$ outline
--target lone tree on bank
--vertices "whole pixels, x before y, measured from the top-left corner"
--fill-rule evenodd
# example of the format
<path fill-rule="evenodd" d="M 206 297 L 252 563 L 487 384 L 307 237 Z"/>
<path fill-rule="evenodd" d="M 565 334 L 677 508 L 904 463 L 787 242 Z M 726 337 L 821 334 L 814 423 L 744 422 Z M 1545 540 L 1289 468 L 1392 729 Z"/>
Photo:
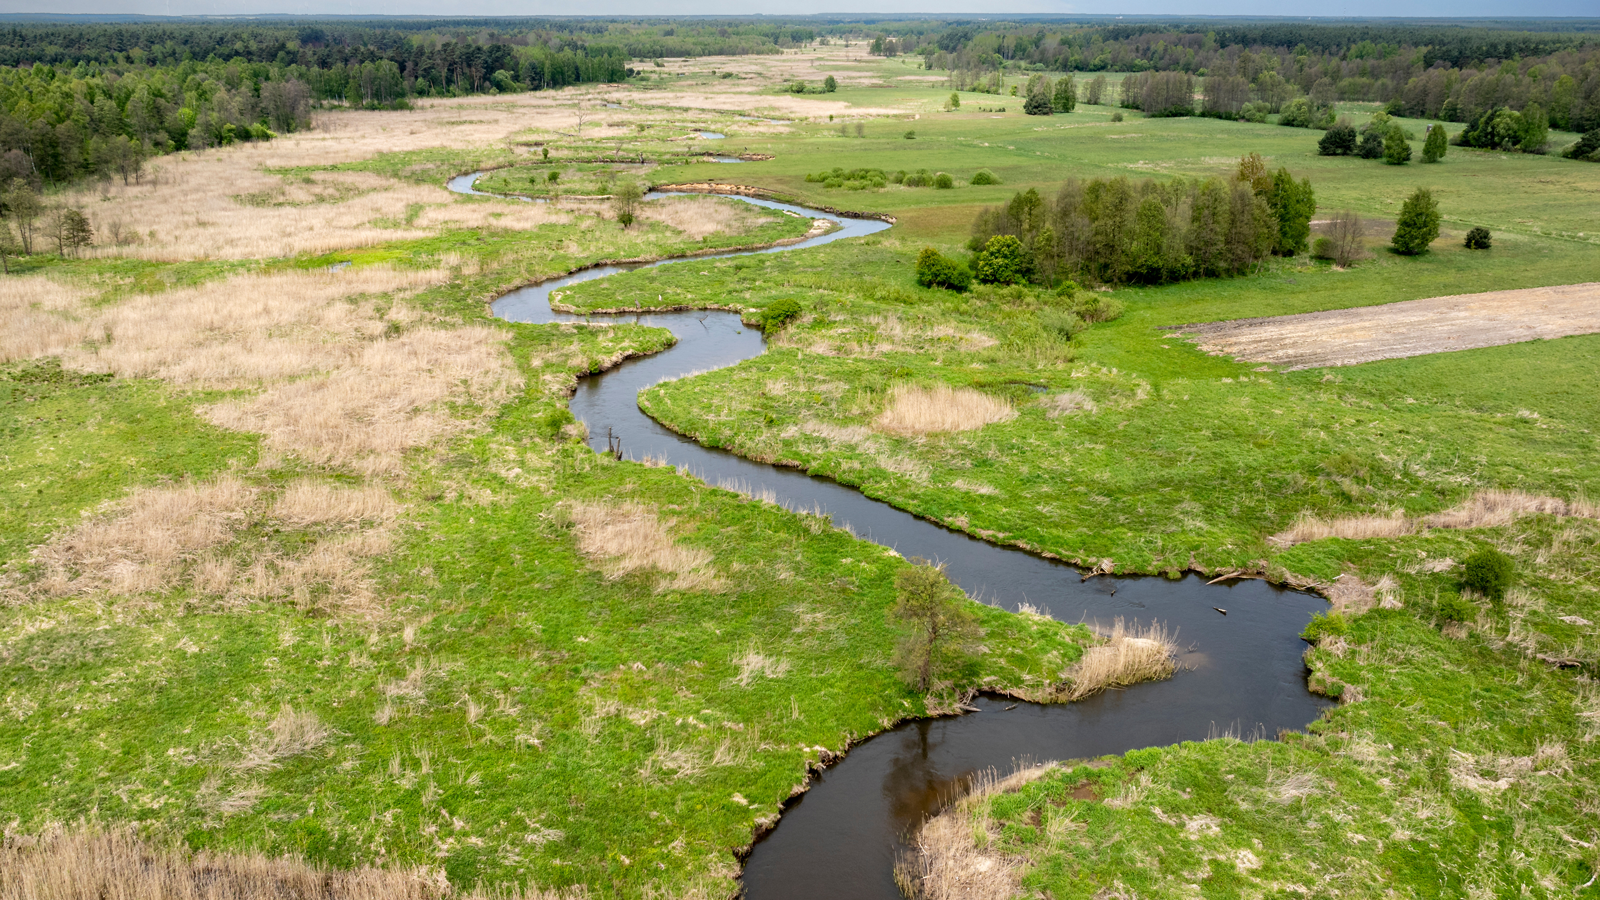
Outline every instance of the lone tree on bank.
<path fill-rule="evenodd" d="M 1052 106 L 1055 113 L 1070 113 L 1074 111 L 1077 100 L 1077 93 L 1073 75 L 1069 73 L 1056 82 L 1052 96 Z"/>
<path fill-rule="evenodd" d="M 897 645 L 896 657 L 905 682 L 921 692 L 928 692 L 940 677 L 961 667 L 970 655 L 982 634 L 962 592 L 948 581 L 944 567 L 919 558 L 911 560 L 912 566 L 896 575 L 897 602 L 895 616 L 912 630 Z"/>
<path fill-rule="evenodd" d="M 613 200 L 617 220 L 625 229 L 635 222 L 637 205 L 642 197 L 642 191 L 636 183 L 628 181 L 619 184 L 613 195 Z"/>
<path fill-rule="evenodd" d="M 1441 218 L 1437 203 L 1427 188 L 1418 188 L 1402 207 L 1391 243 L 1395 252 L 1405 255 L 1414 255 L 1426 252 L 1430 243 L 1438 237 Z"/>

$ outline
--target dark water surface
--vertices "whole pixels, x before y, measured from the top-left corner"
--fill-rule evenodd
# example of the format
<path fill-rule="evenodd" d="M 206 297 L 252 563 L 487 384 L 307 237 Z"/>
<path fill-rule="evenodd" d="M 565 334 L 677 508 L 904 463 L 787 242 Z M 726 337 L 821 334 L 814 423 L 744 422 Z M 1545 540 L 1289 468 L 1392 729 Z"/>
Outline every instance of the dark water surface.
<path fill-rule="evenodd" d="M 751 900 L 900 898 L 892 876 L 893 858 L 906 832 L 940 807 L 974 772 L 991 767 L 1007 769 L 1016 761 L 1089 757 L 1231 733 L 1246 737 L 1305 727 L 1327 704 L 1307 691 L 1299 632 L 1323 600 L 1256 581 L 1210 585 L 1193 575 L 1174 581 L 1156 577 L 1083 577 L 1070 566 L 943 528 L 827 479 L 750 461 L 676 435 L 638 410 L 637 393 L 661 381 L 737 363 L 763 353 L 763 338 L 730 312 L 707 310 L 583 317 L 551 312 L 550 291 L 640 266 L 604 266 L 519 289 L 495 301 L 495 314 L 518 322 L 624 321 L 669 328 L 679 341 L 665 352 L 628 361 L 603 374 L 581 379 L 570 408 L 589 428 L 591 447 L 604 452 L 609 438 L 620 438 L 624 455 L 636 459 L 651 457 L 685 468 L 707 481 L 770 496 L 788 507 L 821 512 L 862 537 L 912 555 L 946 562 L 951 578 L 973 596 L 1014 610 L 1023 601 L 1062 621 L 1110 624 L 1115 617 L 1162 622 L 1178 632 L 1182 669 L 1172 680 L 1113 691 L 1073 704 L 1043 706 L 982 697 L 976 715 L 908 723 L 861 743 L 786 809 L 778 826 L 755 844 L 742 879 Z M 744 202 L 842 222 L 842 230 L 798 244 L 754 252 L 784 252 L 885 229 L 882 221 L 852 219 L 779 203 L 735 196 Z"/>

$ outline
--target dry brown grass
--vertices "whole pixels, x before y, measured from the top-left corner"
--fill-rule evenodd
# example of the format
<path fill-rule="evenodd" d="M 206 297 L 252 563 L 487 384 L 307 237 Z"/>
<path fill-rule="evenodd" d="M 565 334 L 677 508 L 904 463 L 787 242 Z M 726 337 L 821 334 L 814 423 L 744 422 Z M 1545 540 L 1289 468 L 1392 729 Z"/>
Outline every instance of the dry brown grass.
<path fill-rule="evenodd" d="M 33 316 L 31 337 L 14 339 L 16 345 L 59 350 L 67 366 L 129 377 L 156 377 L 179 384 L 211 388 L 267 388 L 257 396 L 214 404 L 205 412 L 220 426 L 265 433 L 269 449 L 293 453 L 312 463 L 346 466 L 368 473 L 398 472 L 405 452 L 470 427 L 472 422 L 445 410 L 446 401 L 466 402 L 490 411 L 521 383 L 521 377 L 503 349 L 508 333 L 484 326 L 460 328 L 414 327 L 395 338 L 380 337 L 388 326 L 415 321 L 415 314 L 400 304 L 377 316 L 373 301 L 351 302 L 351 298 L 400 295 L 444 280 L 443 271 L 407 271 L 378 266 L 340 272 L 297 272 L 241 276 L 216 284 L 133 298 L 94 316 L 84 334 L 100 339 L 92 346 L 60 349 L 62 331 L 50 321 Z"/>
<path fill-rule="evenodd" d="M 1017 790 L 1057 768 L 1051 763 L 1023 769 L 1003 778 L 994 768 L 975 774 L 966 796 L 920 827 L 910 852 L 900 856 L 895 869 L 896 880 L 907 895 L 922 900 L 1011 900 L 1021 894 L 1021 881 L 1027 861 L 1002 855 L 991 846 L 999 831 L 992 828 L 986 810 L 987 802 L 996 795 Z"/>
<path fill-rule="evenodd" d="M 1324 519 L 1304 514 L 1288 529 L 1268 538 L 1269 542 L 1281 547 L 1324 538 L 1340 538 L 1357 540 L 1400 537 L 1413 534 L 1425 527 L 1454 529 L 1500 527 L 1527 516 L 1543 514 L 1565 517 L 1600 519 L 1600 506 L 1582 498 L 1570 500 L 1513 490 L 1485 489 L 1455 506 L 1443 511 L 1418 518 L 1408 518 L 1399 509 L 1387 515 L 1369 515 Z"/>
<path fill-rule="evenodd" d="M 346 488 L 311 479 L 302 479 L 289 485 L 272 506 L 272 516 L 278 520 L 297 527 L 331 524 L 348 524 L 364 521 L 381 521 L 393 518 L 400 510 L 388 490 L 379 485 L 369 484 L 354 488 Z"/>
<path fill-rule="evenodd" d="M 892 390 L 887 408 L 874 420 L 874 426 L 883 431 L 896 434 L 911 435 L 970 430 L 1015 418 L 1016 412 L 1007 401 L 970 388 L 954 388 L 941 384 L 930 389 L 917 386 L 898 386 Z"/>
<path fill-rule="evenodd" d="M 1402 511 L 1397 510 L 1388 516 L 1370 515 L 1324 519 L 1304 514 L 1288 529 L 1269 538 L 1270 542 L 1280 546 L 1291 546 L 1298 543 L 1327 538 L 1341 538 L 1354 540 L 1398 537 L 1412 534 L 1415 530 L 1415 523 L 1406 517 Z"/>
<path fill-rule="evenodd" d="M 307 481 L 296 482 L 271 507 L 272 518 L 287 526 L 302 527 L 333 524 L 366 526 L 360 530 L 324 537 L 293 556 L 258 548 L 241 565 L 230 546 L 243 526 L 262 514 L 261 491 L 230 475 L 203 483 L 140 489 L 77 526 L 61 531 L 33 552 L 42 574 L 23 590 L 12 592 L 21 599 L 87 594 L 102 590 L 123 595 L 168 592 L 187 583 L 201 596 L 241 601 L 290 601 L 301 609 L 369 615 L 377 608 L 369 561 L 392 550 L 393 534 L 388 524 L 399 509 L 382 487 L 338 488 Z"/>
<path fill-rule="evenodd" d="M 560 127 L 572 123 L 576 110 L 555 108 L 554 99 L 520 95 L 490 107 L 471 99 L 432 104 L 397 118 L 393 113 L 346 111 L 319 112 L 314 130 L 285 135 L 272 141 L 170 155 L 152 164 L 154 176 L 135 186 L 85 184 L 77 190 L 74 205 L 87 207 L 101 242 L 91 253 L 169 260 L 196 258 L 267 258 L 354 248 L 388 241 L 421 238 L 446 225 L 526 229 L 545 222 L 566 221 L 566 214 L 546 206 L 490 199 L 460 202 L 441 185 L 409 184 L 361 172 L 320 172 L 283 178 L 265 170 L 321 166 L 367 159 L 384 152 L 445 147 L 472 148 L 497 147 L 526 127 Z M 413 203 L 426 208 L 410 226 L 402 225 Z M 462 124 L 463 107 L 471 111 L 472 123 Z M 124 237 L 120 243 L 108 239 L 114 229 Z"/>
<path fill-rule="evenodd" d="M 174 587 L 182 563 L 195 560 L 208 549 L 228 542 L 256 499 L 256 489 L 229 475 L 209 482 L 138 490 L 103 514 L 55 536 L 34 551 L 34 559 L 45 571 L 37 585 L 46 595 L 58 596 L 104 590 L 130 595 Z"/>
<path fill-rule="evenodd" d="M 80 343 L 90 335 L 91 326 L 84 316 L 83 303 L 86 292 L 41 276 L 0 278 L 0 364 L 55 353 Z"/>
<path fill-rule="evenodd" d="M 64 353 L 64 363 L 77 368 L 132 377 L 156 377 L 179 384 L 221 388 L 252 387 L 263 381 L 325 372 L 350 362 L 388 323 L 375 314 L 371 303 L 349 303 L 345 298 L 402 294 L 442 282 L 448 276 L 440 270 L 415 271 L 373 266 L 339 272 L 306 271 L 243 275 L 220 282 L 155 294 L 137 295 L 94 316 L 94 331 L 105 343 Z M 393 315 L 406 317 L 403 307 Z"/>
<path fill-rule="evenodd" d="M 691 238 L 700 238 L 719 233 L 739 234 L 745 232 L 764 216 L 757 213 L 747 204 L 710 197 L 677 196 L 663 198 L 639 205 L 638 218 L 659 222 L 677 230 Z"/>
<path fill-rule="evenodd" d="M 1169 635 L 1164 626 L 1154 622 L 1141 629 L 1137 624 L 1127 625 L 1118 617 L 1103 643 L 1089 648 L 1069 672 L 1069 683 L 1061 695 L 1067 701 L 1079 700 L 1109 688 L 1168 678 L 1176 669 L 1174 636 Z"/>
<path fill-rule="evenodd" d="M 1070 390 L 1051 395 L 1040 402 L 1048 417 L 1053 418 L 1080 412 L 1094 412 L 1098 408 L 1095 402 L 1086 392 L 1075 390 Z"/>
<path fill-rule="evenodd" d="M 268 448 L 292 453 L 312 463 L 344 466 L 369 474 L 391 474 L 401 471 L 404 453 L 470 427 L 473 423 L 445 409 L 446 401 L 475 403 L 487 411 L 497 407 L 522 381 L 502 345 L 509 335 L 504 330 L 475 326 L 455 329 L 422 328 L 395 339 L 374 341 L 362 346 L 346 365 L 324 374 L 275 385 L 253 398 L 226 401 L 206 408 L 205 415 L 221 426 L 265 434 Z"/>
<path fill-rule="evenodd" d="M 1504 526 L 1529 515 L 1548 514 L 1560 517 L 1600 518 L 1600 507 L 1582 498 L 1571 501 L 1514 490 L 1491 489 L 1480 491 L 1464 502 L 1444 511 L 1425 517 L 1422 521 L 1430 527 L 1447 528 L 1475 528 Z"/>
<path fill-rule="evenodd" d="M 660 589 L 713 591 L 722 589 L 723 585 L 711 565 L 713 557 L 709 551 L 678 545 L 654 511 L 640 504 L 582 503 L 571 506 L 570 515 L 577 534 L 580 552 L 599 562 L 607 578 L 619 578 L 634 572 L 653 570 L 672 577 L 661 582 Z"/>
<path fill-rule="evenodd" d="M 7 835 L 0 845 L 0 900 L 292 900 L 488 900 L 580 900 L 588 895 L 582 888 L 549 893 L 538 889 L 459 892 L 453 889 L 441 869 L 363 867 L 347 871 L 327 870 L 290 858 L 271 858 L 259 853 L 218 854 L 207 851 L 196 853 L 156 845 L 125 829 L 105 830 L 91 827 L 69 830 L 57 828 L 39 836 Z"/>

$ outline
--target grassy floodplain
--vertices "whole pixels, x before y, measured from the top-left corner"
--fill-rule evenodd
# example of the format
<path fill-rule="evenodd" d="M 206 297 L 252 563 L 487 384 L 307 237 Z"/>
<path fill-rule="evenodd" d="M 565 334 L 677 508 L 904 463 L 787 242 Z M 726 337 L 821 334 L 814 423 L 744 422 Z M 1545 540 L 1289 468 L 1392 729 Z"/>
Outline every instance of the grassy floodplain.
<path fill-rule="evenodd" d="M 1595 281 L 1599 239 L 1590 209 L 1600 167 L 1551 158 L 1457 150 L 1431 167 L 1316 157 L 1312 131 L 1084 107 L 1067 116 L 1023 117 L 1019 98 L 964 93 L 959 113 L 907 63 L 828 53 L 811 68 L 842 73 L 836 95 L 717 97 L 716 59 L 678 63 L 648 83 L 566 90 L 548 105 L 489 97 L 394 113 L 329 112 L 348 149 L 226 150 L 167 161 L 176 177 L 205 165 L 238 169 L 219 203 L 245 217 L 301 215 L 345 229 L 337 240 L 205 258 L 168 236 L 229 227 L 176 214 L 144 243 L 76 260 L 34 256 L 20 273 L 72 293 L 61 305 L 13 303 L 89 329 L 39 351 L 7 349 L 0 456 L 6 607 L 0 611 L 0 813 L 20 835 L 61 823 L 144 823 L 151 838 L 224 852 L 258 848 L 328 866 L 438 870 L 454 885 L 586 886 L 593 896 L 726 896 L 743 848 L 822 756 L 949 698 L 908 692 L 890 665 L 896 556 L 810 518 L 655 467 L 592 454 L 564 406 L 575 377 L 669 344 L 660 329 L 506 325 L 486 316 L 485 301 L 518 285 L 595 262 L 769 242 L 803 233 L 808 223 L 707 199 L 622 230 L 595 193 L 613 180 L 744 183 L 818 205 L 895 215 L 895 230 L 796 254 L 662 266 L 576 287 L 563 301 L 587 309 L 665 305 L 803 306 L 758 360 L 650 389 L 640 404 L 672 428 L 752 457 L 790 462 L 956 528 L 1126 572 L 1235 571 L 1353 586 L 1346 631 L 1311 651 L 1314 686 L 1347 701 L 1301 736 L 1251 743 L 1228 739 L 1137 753 L 1094 769 L 1068 768 L 954 811 L 1021 886 L 1056 896 L 1305 893 L 1570 896 L 1596 869 L 1596 524 L 1554 514 L 1384 538 L 1270 542 L 1300 516 L 1431 515 L 1494 487 L 1572 499 L 1597 496 L 1595 336 L 1284 374 L 1204 355 L 1165 328 L 1194 322 L 1361 306 L 1453 293 Z M 1126 313 L 1065 342 L 1039 326 L 1051 298 L 1027 289 L 954 293 L 917 288 L 911 262 L 925 244 L 957 253 L 977 209 L 1066 177 L 1220 175 L 1250 151 L 1313 181 L 1321 210 L 1354 209 L 1373 221 L 1374 258 L 1346 272 L 1295 257 L 1245 277 L 1112 292 Z M 307 330 L 326 356 L 220 375 L 114 353 L 138 335 L 88 327 L 121 310 L 298 285 L 343 262 L 374 289 L 303 304 L 289 328 L 262 327 L 251 341 Z M 1090 639 L 1083 630 L 981 608 L 988 651 L 963 678 L 1023 690 L 1067 669 Z M 944 383 L 1005 399 L 1017 417 L 975 432 L 909 439 L 872 429 L 896 385 Z M 1511 552 L 1523 574 L 1512 595 L 1458 623 L 1440 614 L 1466 554 L 1488 545 Z M 1416 185 L 1435 189 L 1446 230 L 1430 255 L 1406 260 L 1381 251 L 1387 220 Z M 174 554 L 94 542 L 145 511 L 182 507 L 195 528 Z M 609 519 L 632 521 L 685 563 L 624 570 L 584 530 Z M 846 191 L 804 179 L 834 166 L 951 172 L 957 187 Z M 485 167 L 490 190 L 559 183 L 565 199 L 548 207 L 443 193 L 444 178 Z M 406 371 L 436 394 L 402 394 L 362 359 L 394 345 L 429 361 Z M 406 401 L 400 411 L 308 401 L 340 385 Z M 372 430 L 315 434 L 281 411 L 335 412 Z M 245 352 L 245 339 L 222 328 L 192 335 L 183 353 Z M 1456 246 L 1474 224 L 1494 230 L 1495 249 L 1474 254 Z M 736 165 L 681 161 L 704 152 L 773 156 Z M 478 371 L 449 370 L 436 346 L 470 352 Z M 92 201 L 114 211 L 147 200 L 130 190 Z M 980 168 L 1000 176 L 998 187 L 965 183 Z"/>

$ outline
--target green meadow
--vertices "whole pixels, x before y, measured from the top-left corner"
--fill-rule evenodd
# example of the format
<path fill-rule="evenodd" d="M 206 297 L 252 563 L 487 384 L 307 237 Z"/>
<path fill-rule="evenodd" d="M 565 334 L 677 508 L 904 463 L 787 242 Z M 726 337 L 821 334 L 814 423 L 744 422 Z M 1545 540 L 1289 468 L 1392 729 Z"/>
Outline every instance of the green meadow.
<path fill-rule="evenodd" d="M 1225 738 L 1056 768 L 1035 782 L 956 807 L 972 840 L 1039 896 L 1600 896 L 1600 696 L 1596 689 L 1600 524 L 1578 513 L 1364 539 L 1272 540 L 1304 517 L 1402 516 L 1419 521 L 1496 488 L 1580 502 L 1600 495 L 1600 335 L 1291 372 L 1205 355 L 1172 329 L 1190 323 L 1348 308 L 1461 293 L 1581 283 L 1600 279 L 1599 166 L 1543 156 L 1452 149 L 1441 163 L 1400 165 L 1316 155 L 1317 131 L 1080 105 L 1072 114 L 1028 118 L 1017 97 L 967 93 L 947 112 L 949 90 L 896 79 L 930 75 L 902 59 L 834 62 L 884 82 L 841 86 L 836 115 L 761 127 L 724 110 L 649 106 L 651 91 L 712 92 L 719 80 L 693 73 L 615 89 L 637 137 L 586 138 L 531 124 L 500 146 L 398 150 L 351 162 L 274 170 L 287 180 L 328 168 L 423 185 L 487 167 L 480 189 L 571 200 L 571 219 L 521 230 L 492 224 L 520 208 L 498 198 L 452 197 L 496 210 L 489 224 L 328 252 L 235 262 L 31 257 L 22 272 L 90 289 L 93 309 L 242 275 L 381 266 L 447 274 L 405 301 L 418 317 L 374 332 L 373 342 L 433 327 L 493 329 L 519 381 L 493 408 L 451 396 L 436 409 L 466 425 L 409 452 L 391 477 L 270 452 L 259 434 L 222 428 L 206 410 L 250 393 L 80 372 L 48 358 L 8 362 L 0 371 L 0 811 L 9 833 L 128 822 L 189 849 L 266 851 L 332 867 L 422 867 L 468 886 L 586 887 L 592 897 L 729 896 L 741 854 L 818 764 L 896 721 L 950 710 L 968 686 L 1024 693 L 1057 684 L 1094 638 L 1086 629 L 975 604 L 985 650 L 931 696 L 908 689 L 894 666 L 897 555 L 827 523 L 665 468 L 592 453 L 566 405 L 577 378 L 672 345 L 668 332 L 632 324 L 514 325 L 490 317 L 486 302 L 516 287 L 606 260 L 662 257 L 797 238 L 810 223 L 718 199 L 696 208 L 706 221 L 748 215 L 740 228 L 693 235 L 691 222 L 647 217 L 622 230 L 602 198 L 617 181 L 739 183 L 808 204 L 895 217 L 894 229 L 798 252 L 663 265 L 574 286 L 561 299 L 582 311 L 659 306 L 742 307 L 750 324 L 779 300 L 801 306 L 757 359 L 646 389 L 640 407 L 674 430 L 754 459 L 785 463 L 985 539 L 1130 573 L 1237 572 L 1365 593 L 1307 653 L 1313 688 L 1343 701 L 1304 733 L 1253 742 Z M 1270 259 L 1249 275 L 1152 287 L 924 289 L 913 265 L 924 246 L 961 256 L 976 212 L 1030 188 L 1051 195 L 1066 178 L 1228 176 L 1248 152 L 1313 182 L 1319 215 L 1351 209 L 1368 221 L 1370 258 L 1345 271 L 1303 256 Z M 44 594 L 50 549 L 139 489 L 168 489 L 232 478 L 262 499 L 231 519 L 204 559 L 246 570 L 372 531 L 386 542 L 359 577 L 382 609 L 353 615 L 318 594 L 274 596 L 203 590 L 194 553 L 159 590 Z M 976 430 L 906 437 L 874 426 L 899 389 L 940 385 L 977 391 L 1007 403 L 1015 416 Z M 293 523 L 272 511 L 296 483 L 381 486 L 399 508 L 381 523 Z M 643 522 L 695 567 L 623 567 L 585 542 L 592 518 Z M 1400 258 L 1384 249 L 1399 204 L 1419 186 L 1440 200 L 1444 232 L 1427 255 Z M 1516 559 L 1512 593 L 1455 607 L 1464 558 L 1492 546 Z M 955 187 L 830 188 L 806 177 L 841 167 L 952 174 Z M 1094 297 L 1122 310 L 1070 337 L 1048 327 L 1049 314 Z M 768 87 L 740 98 L 745 112 L 782 109 Z M 697 162 L 700 152 L 772 156 L 732 165 Z M 1471 226 L 1493 231 L 1492 251 L 1460 246 Z M 689 124 L 729 135 L 689 145 L 677 138 Z M 289 714 L 315 716 L 289 748 Z M 1376 108 L 1344 105 L 1358 126 Z M 1000 185 L 969 184 L 985 168 Z"/>

